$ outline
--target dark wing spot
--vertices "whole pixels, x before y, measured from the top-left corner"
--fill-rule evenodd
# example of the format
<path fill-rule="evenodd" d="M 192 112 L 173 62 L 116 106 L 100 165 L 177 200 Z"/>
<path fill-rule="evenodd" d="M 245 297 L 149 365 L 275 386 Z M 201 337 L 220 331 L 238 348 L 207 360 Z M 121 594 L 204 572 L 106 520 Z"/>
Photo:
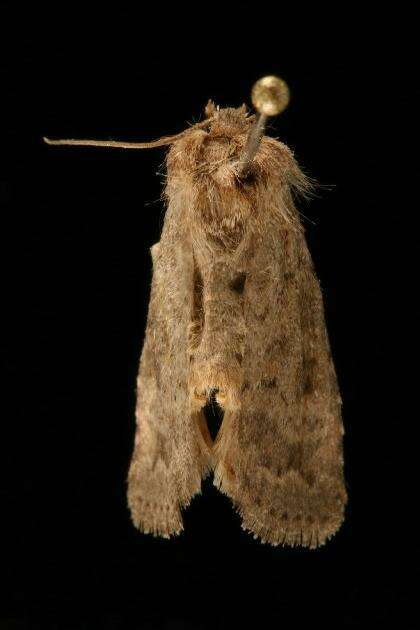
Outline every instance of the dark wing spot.
<path fill-rule="evenodd" d="M 312 394 L 314 391 L 314 387 L 313 382 L 310 376 L 308 375 L 306 375 L 304 380 L 303 391 L 304 394 Z"/>
<path fill-rule="evenodd" d="M 263 388 L 271 389 L 276 387 L 277 385 L 277 380 L 274 376 L 273 378 L 262 379 L 260 382 L 260 386 Z"/>
<path fill-rule="evenodd" d="M 284 278 L 286 281 L 293 280 L 295 276 L 296 275 L 292 272 L 285 272 L 284 274 Z"/>
<path fill-rule="evenodd" d="M 235 357 L 239 365 L 242 365 L 243 357 L 241 353 L 235 353 Z"/>
<path fill-rule="evenodd" d="M 242 272 L 241 272 L 231 281 L 229 285 L 230 289 L 234 291 L 239 294 L 243 294 L 246 278 L 246 273 Z"/>

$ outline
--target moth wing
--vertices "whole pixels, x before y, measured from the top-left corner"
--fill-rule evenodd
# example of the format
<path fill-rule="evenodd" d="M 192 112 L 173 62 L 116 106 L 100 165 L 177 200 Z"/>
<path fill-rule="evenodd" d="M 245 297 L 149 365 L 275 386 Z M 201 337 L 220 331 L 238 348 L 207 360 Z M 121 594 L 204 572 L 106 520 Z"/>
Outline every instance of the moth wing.
<path fill-rule="evenodd" d="M 142 352 L 137 383 L 136 426 L 135 445 L 128 476 L 128 501 L 134 523 L 141 531 L 167 537 L 182 530 L 181 507 L 187 505 L 194 494 L 200 491 L 202 475 L 206 472 L 208 452 L 202 434 L 199 429 L 200 419 L 190 409 L 188 389 L 188 329 L 192 306 L 193 260 L 187 234 L 183 230 L 179 215 L 182 210 L 177 203 L 171 202 L 168 208 L 160 242 L 152 247 L 153 275 L 145 339 Z"/>
<path fill-rule="evenodd" d="M 264 541 L 273 544 L 301 545 L 313 548 L 325 542 L 338 528 L 342 522 L 346 496 L 343 475 L 341 403 L 325 325 L 321 292 L 302 233 L 294 230 L 284 230 L 280 233 L 268 233 L 248 275 L 244 293 L 244 312 L 248 331 L 243 362 L 244 372 L 240 410 L 226 410 L 216 446 L 218 462 L 215 471 L 215 482 L 235 503 L 242 517 L 243 527 Z"/>

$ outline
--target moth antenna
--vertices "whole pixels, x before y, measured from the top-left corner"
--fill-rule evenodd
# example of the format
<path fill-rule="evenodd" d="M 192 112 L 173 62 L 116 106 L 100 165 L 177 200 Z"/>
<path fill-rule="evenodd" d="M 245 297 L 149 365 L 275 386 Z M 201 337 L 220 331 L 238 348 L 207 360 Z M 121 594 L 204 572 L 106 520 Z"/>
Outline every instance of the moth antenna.
<path fill-rule="evenodd" d="M 51 139 L 47 137 L 43 137 L 43 141 L 49 145 L 84 146 L 88 146 L 112 148 L 133 149 L 145 149 L 158 147 L 168 145 L 173 143 L 184 136 L 190 129 L 199 129 L 209 125 L 213 118 L 209 118 L 193 125 L 187 130 L 171 136 L 165 136 L 153 141 L 147 142 L 131 142 L 107 140 L 77 139 Z"/>
<path fill-rule="evenodd" d="M 237 169 L 239 178 L 244 178 L 248 175 L 253 160 L 258 150 L 268 118 L 279 114 L 287 107 L 290 97 L 289 89 L 285 81 L 278 77 L 270 75 L 257 80 L 252 89 L 251 99 L 254 106 L 258 113 L 258 117 L 250 130 L 243 153 L 238 162 Z"/>

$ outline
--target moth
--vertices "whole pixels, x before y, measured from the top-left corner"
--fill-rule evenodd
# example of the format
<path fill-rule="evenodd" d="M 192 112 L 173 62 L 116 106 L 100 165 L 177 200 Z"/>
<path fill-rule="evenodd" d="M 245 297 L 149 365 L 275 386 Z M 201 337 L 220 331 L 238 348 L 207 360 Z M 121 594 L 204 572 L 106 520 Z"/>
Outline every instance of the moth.
<path fill-rule="evenodd" d="M 289 101 L 286 83 L 275 77 L 265 77 L 255 84 L 252 95 L 258 115 L 250 115 L 245 105 L 238 108 L 218 108 L 209 100 L 203 120 L 178 134 L 147 143 L 70 140 L 46 141 L 52 144 L 75 144 L 129 148 L 167 147 L 166 213 L 160 241 L 151 248 L 153 272 L 146 331 L 137 382 L 136 427 L 135 444 L 128 476 L 128 502 L 134 524 L 140 531 L 163 537 L 179 534 L 183 528 L 181 511 L 201 489 L 202 479 L 212 471 L 215 485 L 232 500 L 241 517 L 243 528 L 265 543 L 316 548 L 335 533 L 342 523 L 347 498 L 343 474 L 341 401 L 324 319 L 323 300 L 294 199 L 308 191 L 310 185 L 285 144 L 263 134 L 267 116 L 279 113 Z M 213 396 L 225 413 L 216 439 L 212 441 L 203 408 Z"/>

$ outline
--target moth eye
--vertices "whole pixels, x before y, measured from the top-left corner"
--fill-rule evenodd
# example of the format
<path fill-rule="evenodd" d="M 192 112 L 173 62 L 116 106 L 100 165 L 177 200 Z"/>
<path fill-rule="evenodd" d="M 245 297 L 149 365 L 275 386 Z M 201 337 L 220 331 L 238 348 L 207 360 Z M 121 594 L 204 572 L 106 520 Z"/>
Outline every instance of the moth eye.
<path fill-rule="evenodd" d="M 244 290 L 246 278 L 246 274 L 247 273 L 241 272 L 231 281 L 229 287 L 234 291 L 239 294 L 242 294 Z"/>

